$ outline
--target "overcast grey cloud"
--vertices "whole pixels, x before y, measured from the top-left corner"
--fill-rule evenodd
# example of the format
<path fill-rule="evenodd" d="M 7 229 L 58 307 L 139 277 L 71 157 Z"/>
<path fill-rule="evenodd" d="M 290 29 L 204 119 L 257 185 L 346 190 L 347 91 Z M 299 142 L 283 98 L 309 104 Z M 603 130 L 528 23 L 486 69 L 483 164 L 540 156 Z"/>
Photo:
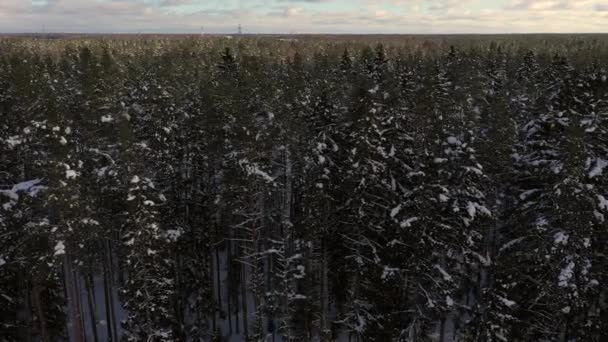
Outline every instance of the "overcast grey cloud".
<path fill-rule="evenodd" d="M 166 33 L 198 33 L 203 26 L 206 33 L 232 33 L 240 23 L 246 32 L 259 33 L 460 33 L 473 32 L 481 33 L 552 32 L 608 32 L 608 0 L 368 0 L 32 0 L 0 0 L 0 32 L 39 32 L 44 28 L 48 31 L 60 32 L 143 33 L 153 32 Z"/>
<path fill-rule="evenodd" d="M 596 8 L 595 6 L 596 11 L 608 11 L 608 4 L 598 4 L 600 3 L 596 4 Z"/>

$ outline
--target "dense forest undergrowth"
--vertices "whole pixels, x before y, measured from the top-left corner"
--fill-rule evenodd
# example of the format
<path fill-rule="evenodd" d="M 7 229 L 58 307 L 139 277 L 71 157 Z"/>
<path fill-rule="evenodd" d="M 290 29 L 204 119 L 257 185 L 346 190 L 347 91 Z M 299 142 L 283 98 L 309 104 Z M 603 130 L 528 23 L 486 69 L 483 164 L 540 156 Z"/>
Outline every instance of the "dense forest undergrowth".
<path fill-rule="evenodd" d="M 278 40 L 274 38 L 105 40 L 99 39 L 55 41 L 16 39 L 0 40 L 0 341 L 408 341 L 608 341 L 608 41 L 600 36 L 551 36 L 543 37 L 467 37 L 388 39 L 381 46 L 366 40 Z"/>

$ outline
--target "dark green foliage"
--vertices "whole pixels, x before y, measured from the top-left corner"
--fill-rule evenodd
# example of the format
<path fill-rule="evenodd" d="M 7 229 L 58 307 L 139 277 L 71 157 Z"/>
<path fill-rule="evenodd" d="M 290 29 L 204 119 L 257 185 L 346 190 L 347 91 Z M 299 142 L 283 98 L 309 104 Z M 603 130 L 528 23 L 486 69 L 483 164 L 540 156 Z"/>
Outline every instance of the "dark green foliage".
<path fill-rule="evenodd" d="M 411 38 L 406 45 L 388 38 L 379 45 L 358 37 L 349 42 L 314 39 L 286 42 L 270 38 L 179 40 L 0 41 L 0 185 L 0 339 L 53 341 L 66 339 L 146 341 L 222 341 L 236 335 L 247 341 L 283 340 L 288 341 L 605 341 L 608 337 L 608 181 L 608 45 L 600 38 L 582 49 L 584 39 L 563 36 L 519 41 L 515 38 Z"/>

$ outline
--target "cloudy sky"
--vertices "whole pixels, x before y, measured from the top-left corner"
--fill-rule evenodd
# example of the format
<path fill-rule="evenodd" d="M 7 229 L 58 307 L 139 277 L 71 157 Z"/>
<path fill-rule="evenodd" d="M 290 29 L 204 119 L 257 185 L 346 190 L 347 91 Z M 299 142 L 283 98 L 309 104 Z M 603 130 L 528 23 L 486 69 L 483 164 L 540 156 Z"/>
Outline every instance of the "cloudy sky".
<path fill-rule="evenodd" d="M 608 0 L 0 0 L 0 32 L 39 32 L 44 29 L 49 32 L 126 33 L 199 33 L 203 26 L 206 33 L 227 33 L 235 32 L 240 22 L 245 33 L 507 33 L 530 32 L 608 32 Z"/>

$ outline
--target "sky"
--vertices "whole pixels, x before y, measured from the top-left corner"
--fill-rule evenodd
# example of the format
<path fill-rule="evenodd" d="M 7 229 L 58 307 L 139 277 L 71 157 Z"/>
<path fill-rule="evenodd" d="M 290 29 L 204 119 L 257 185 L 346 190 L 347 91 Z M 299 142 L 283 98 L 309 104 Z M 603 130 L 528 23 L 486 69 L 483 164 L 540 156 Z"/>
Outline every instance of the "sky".
<path fill-rule="evenodd" d="M 240 23 L 244 33 L 391 33 L 414 34 L 439 33 L 527 33 L 608 32 L 608 0 L 260 0 L 0 0 L 0 32 L 7 33 L 37 32 L 118 33 L 235 33 Z"/>

